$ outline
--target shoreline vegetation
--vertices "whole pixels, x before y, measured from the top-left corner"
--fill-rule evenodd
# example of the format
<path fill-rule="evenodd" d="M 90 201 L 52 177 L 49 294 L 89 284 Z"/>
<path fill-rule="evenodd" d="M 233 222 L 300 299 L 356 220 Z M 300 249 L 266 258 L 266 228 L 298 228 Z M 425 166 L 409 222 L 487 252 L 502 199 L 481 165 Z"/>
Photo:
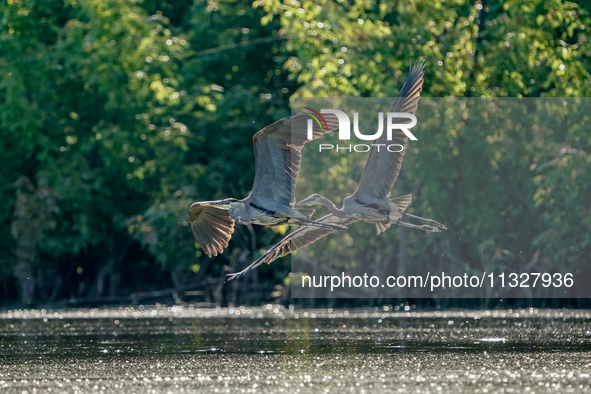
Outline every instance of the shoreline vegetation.
<path fill-rule="evenodd" d="M 187 220 L 190 202 L 248 196 L 254 175 L 252 137 L 257 130 L 290 114 L 291 97 L 395 97 L 405 77 L 409 61 L 425 59 L 424 97 L 569 97 L 565 101 L 591 96 L 591 21 L 589 5 L 555 1 L 475 1 L 414 0 L 405 2 L 328 1 L 176 2 L 165 0 L 107 0 L 99 1 L 11 0 L 0 2 L 0 158 L 0 308 L 29 308 L 44 305 L 74 306 L 148 302 L 253 305 L 271 302 L 289 305 L 291 259 L 283 258 L 227 285 L 226 274 L 242 270 L 284 236 L 286 229 L 239 226 L 224 254 L 210 259 L 196 246 Z M 413 193 L 413 215 L 436 218 L 450 229 L 432 237 L 392 226 L 380 239 L 356 237 L 376 264 L 391 265 L 402 275 L 431 263 L 446 272 L 469 272 L 485 266 L 508 272 L 557 272 L 566 265 L 576 278 L 588 278 L 591 265 L 591 142 L 588 131 L 588 112 L 576 114 L 584 127 L 569 124 L 564 114 L 578 106 L 536 108 L 556 121 L 534 123 L 529 128 L 495 127 L 493 132 L 463 117 L 459 107 L 456 118 L 441 119 L 443 127 L 419 138 L 418 144 L 407 154 L 393 196 Z M 418 307 L 542 306 L 590 307 L 588 300 L 475 300 L 407 300 Z M 353 153 L 345 155 L 335 171 L 325 171 L 321 160 L 303 163 L 317 169 L 308 179 L 312 185 L 344 185 L 360 176 Z M 398 305 L 405 300 L 318 300 L 297 301 L 301 306 Z M 329 248 L 306 248 L 305 263 L 310 267 L 326 256 L 342 256 L 345 248 L 339 243 Z M 316 274 L 340 275 L 344 267 L 318 267 Z M 351 238 L 362 227 L 350 226 Z"/>

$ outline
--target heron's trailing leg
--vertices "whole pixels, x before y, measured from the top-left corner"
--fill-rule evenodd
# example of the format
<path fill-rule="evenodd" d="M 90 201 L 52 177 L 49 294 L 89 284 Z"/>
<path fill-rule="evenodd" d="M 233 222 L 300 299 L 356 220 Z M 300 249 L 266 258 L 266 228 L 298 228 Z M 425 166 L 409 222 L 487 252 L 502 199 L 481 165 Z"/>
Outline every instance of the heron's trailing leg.
<path fill-rule="evenodd" d="M 438 222 L 431 219 L 424 218 L 410 214 L 407 213 L 403 213 L 403 217 L 420 220 L 424 221 L 431 224 L 436 227 L 444 230 L 448 230 L 446 226 Z"/>
<path fill-rule="evenodd" d="M 228 281 L 230 281 L 238 278 L 242 276 L 248 272 L 262 264 L 262 260 L 265 256 L 263 253 L 263 256 L 259 257 L 257 260 L 241 271 L 236 273 L 228 274 L 227 273 L 228 279 Z"/>
<path fill-rule="evenodd" d="M 422 230 L 426 231 L 437 232 L 442 232 L 439 228 L 427 225 L 417 225 L 400 221 L 399 221 L 395 224 L 408 227 Z"/>

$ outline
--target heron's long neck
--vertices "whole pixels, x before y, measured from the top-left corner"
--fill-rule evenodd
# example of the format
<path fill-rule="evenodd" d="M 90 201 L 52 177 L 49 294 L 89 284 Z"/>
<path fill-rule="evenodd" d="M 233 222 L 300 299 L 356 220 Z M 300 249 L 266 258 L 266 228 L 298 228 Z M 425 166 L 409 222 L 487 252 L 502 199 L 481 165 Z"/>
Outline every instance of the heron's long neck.
<path fill-rule="evenodd" d="M 329 209 L 332 214 L 338 217 L 344 217 L 346 216 L 345 212 L 341 209 L 337 208 L 335 204 L 327 198 L 320 196 L 317 201 Z"/>

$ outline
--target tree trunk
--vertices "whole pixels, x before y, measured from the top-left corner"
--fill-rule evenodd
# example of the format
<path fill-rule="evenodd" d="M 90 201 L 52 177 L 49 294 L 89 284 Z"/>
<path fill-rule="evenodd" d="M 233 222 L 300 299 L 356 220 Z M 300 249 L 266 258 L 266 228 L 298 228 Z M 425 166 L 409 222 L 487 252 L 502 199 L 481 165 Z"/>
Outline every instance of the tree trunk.
<path fill-rule="evenodd" d="M 19 298 L 21 303 L 28 306 L 32 304 L 35 300 L 36 282 L 34 269 L 36 257 L 35 251 L 25 248 L 18 248 L 16 253 L 18 261 L 13 272 L 18 280 L 19 286 Z"/>

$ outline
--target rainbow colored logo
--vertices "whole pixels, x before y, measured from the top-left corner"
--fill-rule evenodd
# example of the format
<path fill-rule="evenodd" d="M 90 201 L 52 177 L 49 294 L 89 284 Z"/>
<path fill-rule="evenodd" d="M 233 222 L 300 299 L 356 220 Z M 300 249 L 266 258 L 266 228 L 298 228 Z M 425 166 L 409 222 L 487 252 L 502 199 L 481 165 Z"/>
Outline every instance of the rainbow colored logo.
<path fill-rule="evenodd" d="M 312 112 L 318 116 L 322 121 L 323 122 L 326 129 L 326 131 L 328 131 L 328 127 L 326 122 L 323 116 L 318 112 L 308 107 L 303 107 L 306 109 Z M 317 117 L 312 114 L 308 114 L 318 123 L 322 131 L 322 125 Z"/>

